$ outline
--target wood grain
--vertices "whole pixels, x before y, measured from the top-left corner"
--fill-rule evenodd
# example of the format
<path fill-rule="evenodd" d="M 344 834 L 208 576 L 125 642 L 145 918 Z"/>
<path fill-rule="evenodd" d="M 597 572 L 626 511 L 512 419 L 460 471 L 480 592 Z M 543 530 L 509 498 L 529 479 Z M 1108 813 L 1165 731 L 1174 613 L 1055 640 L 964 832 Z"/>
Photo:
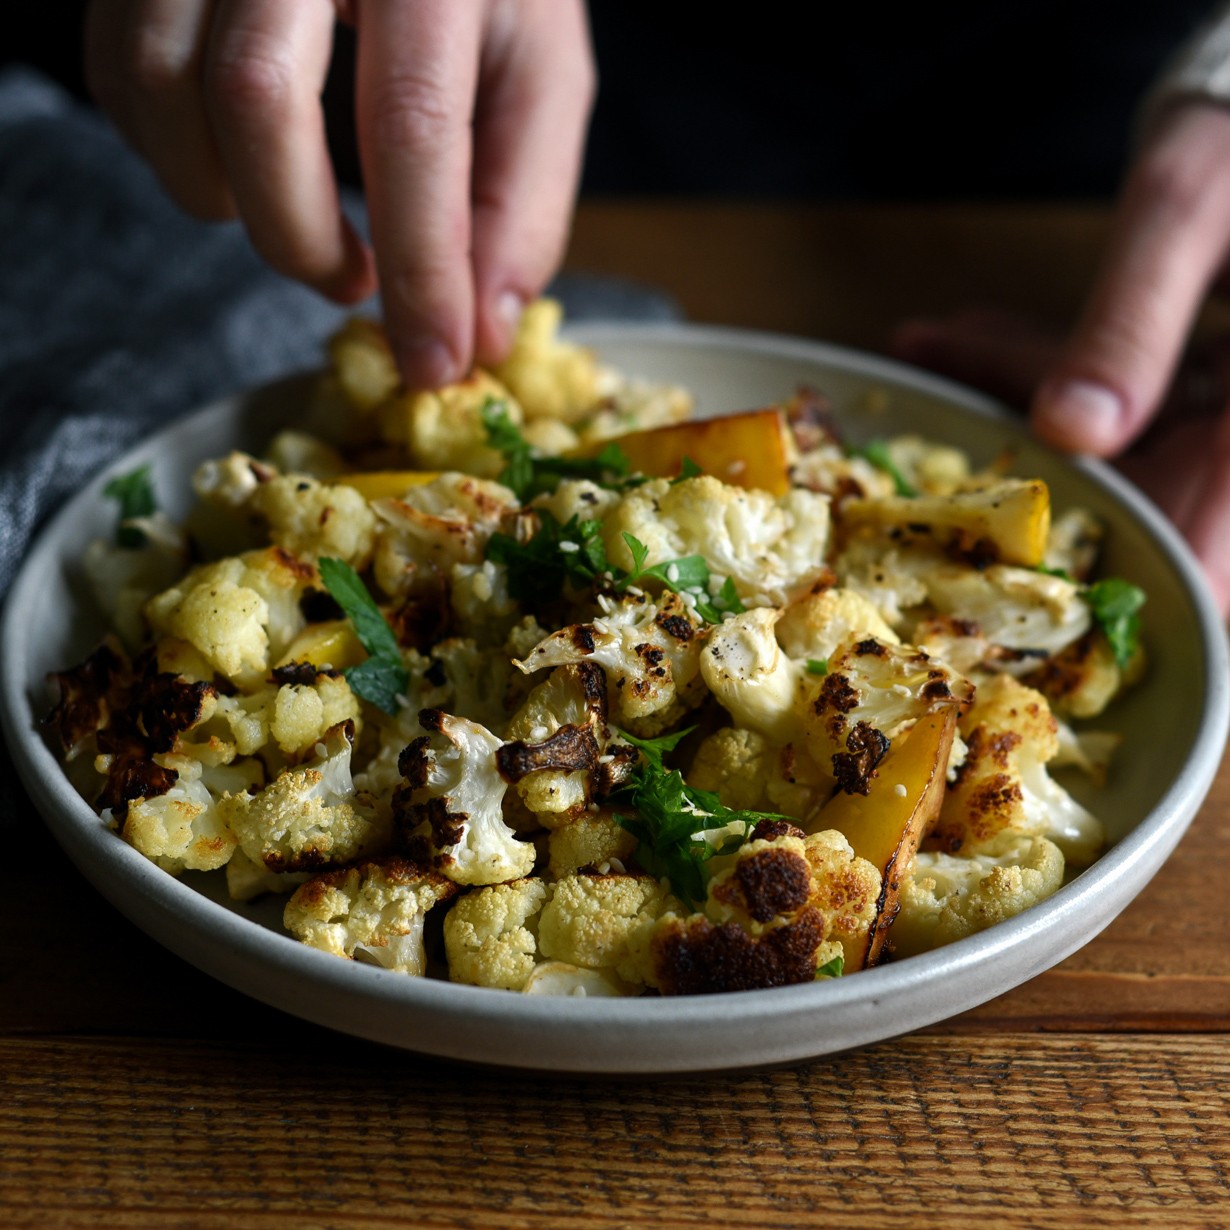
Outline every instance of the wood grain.
<path fill-rule="evenodd" d="M 78 1040 L 0 1042 L 0 1208 L 5 1226 L 221 1227 L 226 1226 L 563 1226 L 583 1221 L 592 1227 L 830 1226 L 857 1212 L 861 1225 L 957 1225 L 973 1215 L 1003 1226 L 1213 1225 L 1225 1215 L 1230 1129 L 1224 1091 L 1230 1081 L 1230 1055 L 1220 1038 L 1008 1038 L 916 1037 L 796 1070 L 663 1082 L 594 1082 L 500 1075 L 448 1067 L 336 1038 L 319 1047 L 254 1037 L 243 1047 Z"/>

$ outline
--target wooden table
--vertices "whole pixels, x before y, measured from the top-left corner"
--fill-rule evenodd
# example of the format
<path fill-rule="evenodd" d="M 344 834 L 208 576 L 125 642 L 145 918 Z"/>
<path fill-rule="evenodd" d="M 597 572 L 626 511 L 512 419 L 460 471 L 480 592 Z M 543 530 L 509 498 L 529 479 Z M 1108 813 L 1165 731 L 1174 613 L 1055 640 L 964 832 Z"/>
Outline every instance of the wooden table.
<path fill-rule="evenodd" d="M 70 869 L 36 821 L 10 836 L 0 902 L 0 1227 L 451 1227 L 934 1226 L 956 1224 L 1045 1227 L 1230 1226 L 1230 890 L 1230 767 L 1225 767 L 1181 847 L 1146 891 L 1102 936 L 1053 971 L 975 1011 L 922 1033 L 790 1070 L 653 1081 L 554 1079 L 469 1070 L 332 1035 L 243 998 L 171 957 L 114 912 Z M 953 207 L 857 210 L 592 203 L 581 210 L 568 265 L 578 271 L 614 273 L 666 287 L 695 319 L 779 329 L 875 347 L 901 316 L 995 299 L 1066 320 L 1090 275 L 1106 222 L 1101 209 Z"/>

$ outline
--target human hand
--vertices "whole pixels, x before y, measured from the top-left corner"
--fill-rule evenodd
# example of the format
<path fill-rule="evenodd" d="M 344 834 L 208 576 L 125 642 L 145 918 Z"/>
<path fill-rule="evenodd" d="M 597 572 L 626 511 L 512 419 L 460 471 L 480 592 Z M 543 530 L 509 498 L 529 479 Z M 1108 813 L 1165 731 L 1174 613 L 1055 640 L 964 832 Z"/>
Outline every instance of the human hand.
<path fill-rule="evenodd" d="M 312 0 L 91 0 L 86 29 L 86 69 L 92 91 L 130 142 L 153 167 L 170 195 L 191 214 L 208 219 L 241 218 L 257 252 L 275 269 L 344 304 L 381 290 L 385 322 L 404 380 L 412 387 L 434 387 L 465 375 L 474 359 L 493 362 L 506 352 L 522 305 L 539 293 L 559 263 L 571 215 L 595 77 L 582 0 L 413 0 L 354 0 L 343 7 L 357 27 L 356 124 L 372 234 L 371 251 L 342 214 L 319 102 L 341 2 Z"/>
<path fill-rule="evenodd" d="M 902 358 L 941 370 L 1030 409 L 1031 421 L 1038 436 L 1062 449 L 1120 458 L 1120 467 L 1152 495 L 1189 540 L 1223 612 L 1230 608 L 1230 338 L 1185 351 L 1193 322 L 1208 291 L 1218 286 L 1230 248 L 1230 111 L 1207 104 L 1187 104 L 1166 114 L 1134 167 L 1119 205 L 1105 262 L 1074 333 L 1064 344 L 1027 324 L 997 312 L 964 313 L 943 321 L 914 321 L 898 330 L 891 349 Z"/>

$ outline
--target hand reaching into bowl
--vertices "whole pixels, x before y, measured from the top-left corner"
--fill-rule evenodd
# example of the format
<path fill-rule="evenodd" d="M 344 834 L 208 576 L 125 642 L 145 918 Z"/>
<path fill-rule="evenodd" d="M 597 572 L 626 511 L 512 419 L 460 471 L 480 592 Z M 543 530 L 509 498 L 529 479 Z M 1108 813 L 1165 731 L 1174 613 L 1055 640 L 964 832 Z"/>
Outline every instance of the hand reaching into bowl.
<path fill-rule="evenodd" d="M 890 347 L 897 356 L 971 383 L 1029 411 L 1036 434 L 1059 448 L 1110 457 L 1160 505 L 1190 542 L 1223 613 L 1230 608 L 1230 337 L 1187 346 L 1189 335 L 1205 295 L 1222 287 L 1230 245 L 1230 109 L 1202 102 L 1173 107 L 1162 117 L 1131 172 L 1119 206 L 1104 264 L 1078 325 L 1066 342 L 1017 317 L 996 310 L 967 311 L 945 319 L 912 321 L 900 327 Z"/>
<path fill-rule="evenodd" d="M 171 196 L 196 217 L 241 218 L 257 251 L 273 268 L 347 304 L 382 290 L 384 317 L 404 378 L 413 387 L 434 387 L 464 376 L 476 355 L 487 362 L 504 357 L 522 305 L 537 295 L 557 266 L 569 225 L 594 77 L 582 0 L 416 0 L 412 4 L 365 0 L 91 0 L 86 35 L 86 67 L 91 89 L 125 136 L 152 166 Z M 342 214 L 319 102 L 339 14 L 357 26 L 356 123 L 373 239 L 370 250 Z"/>

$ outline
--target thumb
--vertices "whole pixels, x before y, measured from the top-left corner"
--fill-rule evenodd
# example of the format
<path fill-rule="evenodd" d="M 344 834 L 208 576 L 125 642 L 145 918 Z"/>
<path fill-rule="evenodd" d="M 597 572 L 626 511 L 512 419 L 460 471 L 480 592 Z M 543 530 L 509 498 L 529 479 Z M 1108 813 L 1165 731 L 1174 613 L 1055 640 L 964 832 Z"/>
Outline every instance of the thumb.
<path fill-rule="evenodd" d="M 1225 256 L 1230 230 L 1230 112 L 1205 104 L 1189 104 L 1171 113 L 1132 171 L 1113 226 L 1107 256 L 1082 317 L 1062 357 L 1037 391 L 1030 414 L 1036 431 L 1045 440 L 1064 449 L 1112 456 L 1128 446 L 1146 427 L 1162 401 L 1200 303 Z"/>

